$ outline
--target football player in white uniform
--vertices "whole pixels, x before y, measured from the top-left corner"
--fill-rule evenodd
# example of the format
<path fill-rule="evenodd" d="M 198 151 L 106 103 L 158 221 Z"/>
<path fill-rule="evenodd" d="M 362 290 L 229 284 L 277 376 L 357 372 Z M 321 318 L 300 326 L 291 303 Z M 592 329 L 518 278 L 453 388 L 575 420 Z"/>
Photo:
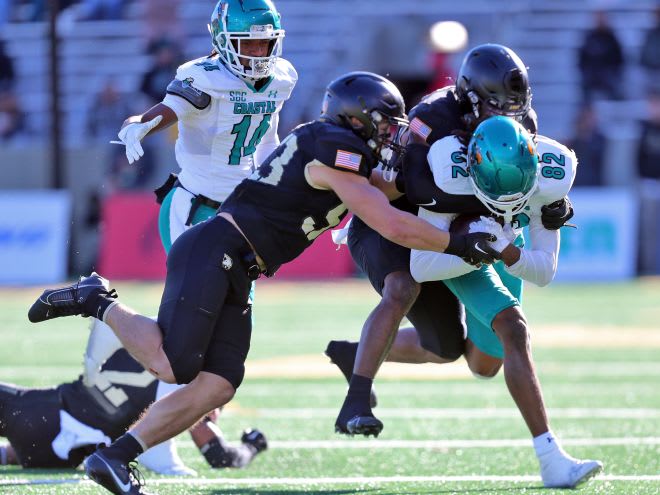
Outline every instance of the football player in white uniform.
<path fill-rule="evenodd" d="M 498 236 L 493 246 L 501 255 L 501 261 L 480 267 L 475 267 L 452 255 L 412 250 L 410 263 L 411 273 L 418 282 L 442 280 L 465 306 L 467 324 L 466 359 L 471 370 L 478 377 L 489 378 L 495 376 L 503 364 L 507 386 L 530 430 L 541 469 L 541 476 L 546 487 L 574 487 L 590 478 L 603 468 L 599 461 L 573 459 L 561 448 L 549 425 L 539 382 L 534 369 L 526 320 L 520 306 L 523 279 L 543 287 L 551 282 L 556 272 L 560 240 L 559 230 L 547 230 L 541 222 L 541 207 L 567 196 L 576 174 L 577 158 L 573 152 L 559 143 L 539 135 L 536 143 L 522 126 L 511 118 L 498 116 L 487 119 L 477 127 L 467 147 L 467 155 L 459 138 L 452 136 L 437 141 L 430 149 L 428 159 L 436 185 L 449 194 L 466 195 L 475 194 L 492 213 L 494 217 L 482 217 L 469 224 L 470 231 L 487 231 Z M 417 215 L 441 229 L 448 229 L 458 215 L 447 213 L 435 213 L 421 207 Z M 523 248 L 522 229 L 528 225 L 531 247 Z M 392 349 L 396 352 L 396 341 Z"/>
<path fill-rule="evenodd" d="M 140 142 L 146 135 L 178 123 L 178 135 L 175 152 L 181 172 L 158 191 L 162 203 L 159 222 L 162 241 L 167 252 L 175 239 L 188 227 L 211 216 L 241 180 L 249 176 L 278 145 L 278 115 L 284 103 L 290 96 L 297 80 L 297 73 L 291 64 L 280 56 L 284 35 L 279 14 L 270 0 L 222 0 L 215 6 L 209 27 L 213 49 L 211 55 L 190 61 L 180 66 L 173 81 L 169 84 L 163 101 L 140 115 L 128 117 L 117 136 L 125 146 L 129 164 L 139 159 L 144 153 Z"/>

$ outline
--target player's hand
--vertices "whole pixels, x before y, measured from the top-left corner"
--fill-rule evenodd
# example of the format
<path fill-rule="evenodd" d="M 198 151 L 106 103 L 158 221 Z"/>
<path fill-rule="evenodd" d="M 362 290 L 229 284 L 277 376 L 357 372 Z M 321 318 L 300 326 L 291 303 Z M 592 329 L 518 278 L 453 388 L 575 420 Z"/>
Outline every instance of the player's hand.
<path fill-rule="evenodd" d="M 567 196 L 559 200 L 541 208 L 541 219 L 544 227 L 549 230 L 557 230 L 566 224 L 574 215 L 574 211 L 571 202 Z"/>
<path fill-rule="evenodd" d="M 162 121 L 162 115 L 158 115 L 153 119 L 144 123 L 132 123 L 127 125 L 120 130 L 118 134 L 118 138 L 126 146 L 126 156 L 130 165 L 131 164 L 138 160 L 144 155 L 144 151 L 141 145 L 141 140 L 154 128 Z"/>
<path fill-rule="evenodd" d="M 447 247 L 444 252 L 450 254 L 458 256 L 468 263 L 475 266 L 480 266 L 483 264 L 491 264 L 496 260 L 501 259 L 501 253 L 497 251 L 489 245 L 489 242 L 494 242 L 498 239 L 495 235 L 483 232 L 463 234 L 450 234 L 450 239 Z"/>
<path fill-rule="evenodd" d="M 496 237 L 496 241 L 488 243 L 497 251 L 502 252 L 510 243 L 509 239 L 505 236 L 502 225 L 493 218 L 491 217 L 481 216 L 479 220 L 471 223 L 469 229 L 469 233 L 482 232 L 490 233 Z"/>

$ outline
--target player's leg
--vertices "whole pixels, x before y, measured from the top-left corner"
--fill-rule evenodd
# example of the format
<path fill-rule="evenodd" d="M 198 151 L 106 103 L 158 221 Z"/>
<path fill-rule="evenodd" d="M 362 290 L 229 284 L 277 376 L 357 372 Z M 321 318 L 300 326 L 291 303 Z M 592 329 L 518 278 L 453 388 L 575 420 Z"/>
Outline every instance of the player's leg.
<path fill-rule="evenodd" d="M 363 327 L 347 395 L 335 423 L 336 432 L 351 434 L 378 435 L 382 429 L 382 423 L 372 415 L 370 400 L 373 380 L 393 341 L 401 321 L 414 302 L 419 291 L 419 286 L 409 273 L 409 250 L 388 241 L 367 226 L 357 218 L 354 217 L 349 235 L 348 242 L 352 257 L 367 275 L 374 287 L 383 298 L 370 314 Z M 329 345 L 326 352 L 336 364 L 349 361 L 333 354 L 333 348 Z M 348 370 L 342 370 L 346 377 Z"/>
<path fill-rule="evenodd" d="M 489 266 L 460 277 L 446 281 L 447 285 L 465 305 L 468 316 L 468 337 L 474 347 L 468 355 L 468 362 L 473 373 L 485 377 L 494 376 L 499 368 L 498 361 L 503 359 L 505 379 L 510 393 L 517 405 L 533 437 L 533 441 L 541 467 L 542 478 L 546 486 L 561 487 L 574 487 L 601 470 L 602 464 L 596 461 L 581 461 L 571 458 L 562 450 L 550 429 L 541 390 L 532 359 L 527 323 L 518 301 L 522 296 L 522 281 L 508 274 L 500 262 L 493 266 Z"/>
<path fill-rule="evenodd" d="M 86 460 L 86 471 L 90 477 L 110 490 L 130 489 L 139 491 L 140 484 L 133 476 L 129 463 L 147 448 L 170 438 L 190 427 L 209 411 L 226 403 L 232 398 L 243 377 L 244 361 L 248 351 L 251 331 L 251 309 L 249 295 L 251 285 L 243 259 L 250 251 L 249 245 L 236 229 L 224 219 L 218 218 L 190 229 L 177 240 L 168 258 L 168 272 L 158 317 L 164 336 L 163 347 L 178 383 L 187 383 L 187 385 L 155 402 L 135 426 L 106 449 L 98 451 Z M 229 258 L 232 263 L 222 263 Z"/>
<path fill-rule="evenodd" d="M 431 362 L 440 364 L 454 361 L 464 354 L 466 329 L 465 324 L 465 314 L 463 306 L 443 282 L 435 281 L 421 284 L 421 290 L 415 302 L 406 315 L 413 327 L 400 329 L 387 357 L 387 361 L 417 363 Z"/>

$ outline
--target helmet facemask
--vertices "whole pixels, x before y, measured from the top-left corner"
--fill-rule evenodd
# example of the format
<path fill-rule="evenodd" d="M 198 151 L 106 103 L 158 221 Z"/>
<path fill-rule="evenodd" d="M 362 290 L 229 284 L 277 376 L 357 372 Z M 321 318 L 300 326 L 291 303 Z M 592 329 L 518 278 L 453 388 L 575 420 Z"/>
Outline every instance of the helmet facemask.
<path fill-rule="evenodd" d="M 248 79 L 257 80 L 269 77 L 273 73 L 276 61 L 282 55 L 282 43 L 285 33 L 283 29 L 279 29 L 272 24 L 253 24 L 249 26 L 249 31 L 229 31 L 227 24 L 228 3 L 221 2 L 213 14 L 208 28 L 212 38 L 212 44 L 225 66 L 237 76 Z M 247 40 L 269 40 L 268 56 L 251 56 L 243 54 L 241 44 Z M 246 61 L 247 68 L 241 61 Z"/>

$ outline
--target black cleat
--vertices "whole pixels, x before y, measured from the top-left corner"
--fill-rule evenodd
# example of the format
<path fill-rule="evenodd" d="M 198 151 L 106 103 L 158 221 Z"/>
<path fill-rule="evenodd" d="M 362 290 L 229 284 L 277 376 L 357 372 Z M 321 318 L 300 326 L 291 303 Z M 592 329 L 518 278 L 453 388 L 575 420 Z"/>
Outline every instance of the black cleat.
<path fill-rule="evenodd" d="M 350 381 L 353 371 L 356 355 L 356 344 L 346 341 L 330 341 L 328 344 L 324 354 L 332 360 L 330 361 L 338 367 L 348 382 Z M 377 396 L 373 384 L 370 393 L 370 407 L 374 409 L 377 405 Z"/>
<path fill-rule="evenodd" d="M 85 317 L 93 315 L 85 313 L 83 306 L 86 301 L 92 297 L 102 294 L 115 298 L 117 297 L 116 291 L 108 289 L 109 281 L 93 271 L 89 277 L 81 277 L 79 281 L 75 284 L 61 288 L 45 290 L 39 298 L 31 307 L 28 313 L 29 320 L 34 323 L 45 321 L 51 319 L 65 316 L 80 315 Z"/>
<path fill-rule="evenodd" d="M 343 424 L 339 420 L 335 424 L 335 432 L 337 433 L 351 435 L 363 435 L 367 437 L 371 436 L 378 437 L 383 429 L 383 423 L 373 416 L 367 415 L 364 416 L 356 415 Z"/>
<path fill-rule="evenodd" d="M 144 479 L 136 466 L 137 462 L 133 461 L 128 464 L 104 456 L 102 452 L 97 451 L 87 457 L 84 463 L 85 470 L 88 477 L 111 492 L 117 495 L 147 495 L 149 494 L 141 489 L 144 484 Z"/>
<path fill-rule="evenodd" d="M 251 446 L 255 449 L 257 454 L 264 451 L 268 448 L 267 439 L 263 433 L 256 429 L 247 429 L 244 430 L 241 438 L 241 442 Z"/>

